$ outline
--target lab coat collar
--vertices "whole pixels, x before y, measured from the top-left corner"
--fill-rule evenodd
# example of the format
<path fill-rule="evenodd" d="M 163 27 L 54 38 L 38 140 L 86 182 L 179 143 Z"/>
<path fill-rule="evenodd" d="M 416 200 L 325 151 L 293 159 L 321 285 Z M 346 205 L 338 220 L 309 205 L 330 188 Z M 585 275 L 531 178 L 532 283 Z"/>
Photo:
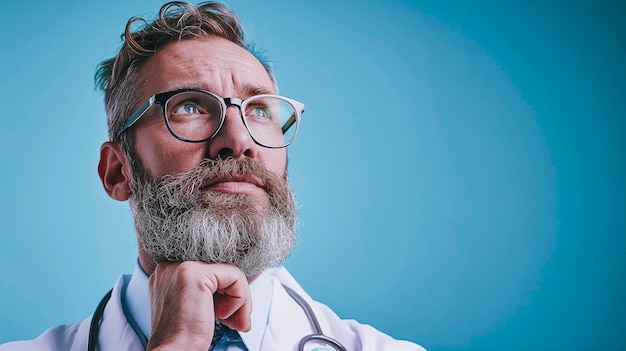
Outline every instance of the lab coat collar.
<path fill-rule="evenodd" d="M 274 292 L 274 285 L 270 276 L 267 272 L 263 272 L 250 284 L 250 288 L 252 299 L 252 313 L 251 317 L 252 327 L 250 332 L 239 332 L 244 343 L 249 351 L 260 350 L 262 344 L 267 330 L 270 309 Z M 131 314 L 144 334 L 149 337 L 151 334 L 151 315 L 149 297 L 148 293 L 149 279 L 148 275 L 144 272 L 137 261 L 133 274 L 128 283 L 126 291 L 126 301 L 128 309 Z"/>

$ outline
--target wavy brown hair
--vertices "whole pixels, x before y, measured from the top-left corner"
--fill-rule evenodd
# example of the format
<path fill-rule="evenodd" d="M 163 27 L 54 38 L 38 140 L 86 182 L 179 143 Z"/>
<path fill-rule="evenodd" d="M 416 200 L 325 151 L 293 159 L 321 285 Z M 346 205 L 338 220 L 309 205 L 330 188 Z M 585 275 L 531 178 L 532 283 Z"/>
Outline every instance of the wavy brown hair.
<path fill-rule="evenodd" d="M 270 65 L 253 46 L 245 43 L 243 30 L 239 20 L 232 10 L 219 3 L 213 2 L 206 2 L 195 5 L 188 3 L 175 1 L 164 4 L 161 8 L 157 17 L 151 22 L 134 17 L 127 22 L 122 39 L 122 45 L 117 55 L 100 63 L 95 76 L 96 88 L 104 92 L 105 107 L 107 116 L 109 139 L 120 144 L 128 155 L 134 169 L 137 165 L 133 152 L 132 133 L 126 132 L 119 136 L 115 134 L 133 112 L 143 89 L 143 81 L 140 76 L 140 66 L 161 48 L 173 42 L 190 39 L 201 39 L 210 36 L 216 36 L 226 39 L 251 52 L 263 65 L 274 83 L 275 82 Z M 140 25 L 138 30 L 132 29 Z"/>

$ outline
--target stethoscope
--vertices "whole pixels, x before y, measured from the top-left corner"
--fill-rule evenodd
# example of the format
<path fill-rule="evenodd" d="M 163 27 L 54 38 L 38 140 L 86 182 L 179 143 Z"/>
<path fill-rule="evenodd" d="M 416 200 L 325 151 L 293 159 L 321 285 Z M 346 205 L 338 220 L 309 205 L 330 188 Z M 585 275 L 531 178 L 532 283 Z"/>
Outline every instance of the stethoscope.
<path fill-rule="evenodd" d="M 311 351 L 347 351 L 346 348 L 334 339 L 324 335 L 317 319 L 311 307 L 300 295 L 290 288 L 283 284 L 285 290 L 304 311 L 314 331 L 313 333 L 305 336 L 301 339 L 298 348 L 299 351 L 304 351 L 307 344 L 316 342 L 321 343 L 325 346 L 332 348 L 330 349 L 317 347 Z M 98 305 L 92 317 L 88 337 L 88 342 L 87 351 L 96 351 L 96 347 L 99 335 L 100 324 L 106 305 L 110 299 L 112 294 L 112 288 L 102 299 Z M 128 322 L 139 338 L 145 348 L 147 344 L 147 339 L 134 320 L 129 314 L 124 303 L 122 305 L 124 314 Z"/>

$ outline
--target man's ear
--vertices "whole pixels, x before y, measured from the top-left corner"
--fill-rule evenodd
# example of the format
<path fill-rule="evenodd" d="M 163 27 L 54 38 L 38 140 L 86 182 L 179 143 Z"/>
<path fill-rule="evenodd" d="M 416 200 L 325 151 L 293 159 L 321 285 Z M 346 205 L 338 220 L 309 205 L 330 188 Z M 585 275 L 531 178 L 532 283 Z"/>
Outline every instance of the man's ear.
<path fill-rule="evenodd" d="M 122 201 L 128 200 L 130 196 L 130 187 L 131 175 L 129 162 L 125 153 L 118 144 L 111 142 L 106 142 L 101 146 L 100 159 L 98 166 L 98 172 L 104 188 L 108 195 L 115 200 Z"/>

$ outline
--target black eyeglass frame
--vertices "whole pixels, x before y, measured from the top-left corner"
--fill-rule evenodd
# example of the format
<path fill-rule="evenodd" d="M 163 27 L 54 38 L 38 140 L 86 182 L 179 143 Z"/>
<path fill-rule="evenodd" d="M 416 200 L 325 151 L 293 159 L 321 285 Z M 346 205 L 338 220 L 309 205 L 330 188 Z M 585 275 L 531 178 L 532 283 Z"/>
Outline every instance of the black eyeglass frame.
<path fill-rule="evenodd" d="M 228 106 L 235 106 L 239 109 L 240 115 L 246 129 L 254 142 L 259 145 L 268 148 L 283 148 L 291 144 L 296 138 L 298 134 L 301 116 L 305 109 L 305 105 L 298 101 L 283 96 L 272 94 L 266 94 L 254 95 L 242 100 L 234 97 L 223 98 L 211 92 L 200 89 L 190 88 L 184 88 L 155 94 L 144 104 L 133 113 L 115 135 L 116 139 L 123 133 L 132 126 L 155 104 L 161 105 L 162 109 L 162 114 L 166 127 L 172 136 L 179 140 L 184 142 L 197 143 L 206 142 L 216 137 L 224 124 L 226 112 Z M 198 92 L 208 94 L 215 98 L 221 104 L 221 115 L 219 124 L 214 133 L 205 139 L 197 140 L 191 140 L 180 137 L 174 132 L 169 124 L 167 117 L 166 106 L 168 100 L 175 95 L 184 92 Z M 251 100 L 266 97 L 277 98 L 287 102 L 293 107 L 295 112 L 281 127 L 283 135 L 295 123 L 296 125 L 293 137 L 283 145 L 279 146 L 270 146 L 259 142 L 251 131 L 249 127 L 244 113 L 247 102 Z"/>

